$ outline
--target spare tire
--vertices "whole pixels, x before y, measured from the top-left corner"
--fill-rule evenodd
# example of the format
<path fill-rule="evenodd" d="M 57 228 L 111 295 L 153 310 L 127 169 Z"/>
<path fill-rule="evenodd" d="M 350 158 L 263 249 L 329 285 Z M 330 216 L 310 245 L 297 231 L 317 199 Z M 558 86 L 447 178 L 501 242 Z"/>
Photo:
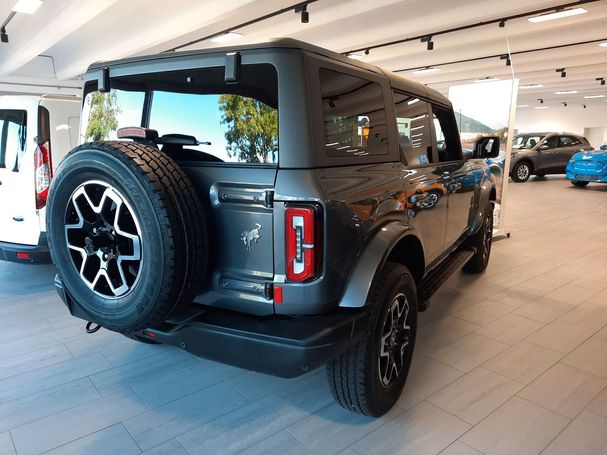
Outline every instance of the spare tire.
<path fill-rule="evenodd" d="M 47 234 L 52 258 L 64 285 L 80 315 L 111 330 L 127 333 L 154 326 L 166 320 L 175 310 L 188 304 L 205 274 L 208 256 L 208 232 L 202 205 L 191 183 L 183 171 L 173 160 L 154 147 L 132 142 L 92 142 L 80 146 L 69 153 L 59 166 L 50 188 L 47 209 Z"/>

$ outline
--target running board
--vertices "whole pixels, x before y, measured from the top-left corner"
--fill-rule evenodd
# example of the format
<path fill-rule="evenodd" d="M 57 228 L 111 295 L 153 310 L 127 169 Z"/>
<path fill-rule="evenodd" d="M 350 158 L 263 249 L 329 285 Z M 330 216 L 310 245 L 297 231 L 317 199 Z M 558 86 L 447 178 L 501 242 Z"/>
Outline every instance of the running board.
<path fill-rule="evenodd" d="M 430 303 L 429 299 L 444 283 L 452 274 L 463 267 L 475 253 L 476 249 L 464 249 L 457 250 L 446 259 L 428 273 L 423 279 L 418 289 L 418 311 L 424 311 L 428 309 Z"/>

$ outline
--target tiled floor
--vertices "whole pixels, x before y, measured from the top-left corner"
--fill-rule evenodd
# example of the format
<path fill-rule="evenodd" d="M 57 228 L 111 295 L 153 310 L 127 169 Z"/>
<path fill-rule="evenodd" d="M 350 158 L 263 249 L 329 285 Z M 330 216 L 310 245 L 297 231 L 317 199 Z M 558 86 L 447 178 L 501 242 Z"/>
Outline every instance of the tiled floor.
<path fill-rule="evenodd" d="M 82 322 L 69 317 L 52 288 L 52 266 L 23 266 L 0 263 L 0 454 L 74 453 L 91 454 L 212 454 L 235 453 L 258 454 L 482 454 L 607 454 L 607 185 L 576 189 L 565 180 L 557 177 L 510 186 L 508 225 L 513 237 L 495 243 L 491 264 L 483 276 L 454 275 L 435 297 L 431 309 L 422 315 L 419 342 L 407 387 L 396 408 L 379 420 L 348 413 L 333 402 L 322 369 L 295 380 L 278 379 L 199 359 L 177 349 L 140 344 L 106 331 L 86 336 Z"/>

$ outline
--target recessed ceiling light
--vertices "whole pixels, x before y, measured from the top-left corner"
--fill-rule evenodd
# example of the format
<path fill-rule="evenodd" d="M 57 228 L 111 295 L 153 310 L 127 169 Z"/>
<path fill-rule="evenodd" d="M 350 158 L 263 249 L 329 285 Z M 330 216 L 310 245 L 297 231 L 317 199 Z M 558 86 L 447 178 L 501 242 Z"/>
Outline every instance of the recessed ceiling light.
<path fill-rule="evenodd" d="M 41 0 L 19 0 L 15 5 L 12 10 L 17 13 L 32 14 L 41 6 L 42 2 Z"/>
<path fill-rule="evenodd" d="M 528 21 L 534 23 L 538 23 L 547 21 L 560 19 L 577 15 L 584 14 L 588 12 L 585 8 L 574 8 L 555 12 L 532 17 L 528 18 Z"/>
<path fill-rule="evenodd" d="M 519 89 L 530 89 L 537 88 L 541 88 L 544 86 L 541 84 L 529 84 L 527 85 L 519 86 Z"/>
<path fill-rule="evenodd" d="M 490 82 L 497 81 L 501 80 L 499 78 L 491 77 L 486 77 L 484 78 L 479 79 L 472 81 L 475 83 Z"/>
<path fill-rule="evenodd" d="M 441 71 L 441 69 L 439 68 L 424 68 L 426 69 L 422 69 L 414 71 L 413 70 L 413 74 L 428 74 L 435 73 Z"/>
<path fill-rule="evenodd" d="M 604 43 L 600 43 L 599 46 L 605 48 L 607 48 L 607 42 L 602 42 Z"/>
<path fill-rule="evenodd" d="M 535 107 L 534 109 L 539 109 L 537 110 L 543 109 L 547 109 L 550 107 L 546 106 L 537 106 L 539 107 Z"/>
<path fill-rule="evenodd" d="M 606 96 L 604 95 L 587 95 L 589 96 L 584 96 L 585 99 L 590 99 L 603 98 Z"/>
<path fill-rule="evenodd" d="M 529 105 L 525 104 L 521 105 L 517 105 L 516 107 L 518 108 L 522 108 L 529 107 Z"/>
<path fill-rule="evenodd" d="M 579 92 L 576 90 L 570 90 L 568 91 L 559 91 L 555 92 L 555 94 L 560 95 L 572 94 L 576 94 Z"/>
<path fill-rule="evenodd" d="M 362 61 L 364 58 L 362 54 L 354 53 L 350 53 L 346 56 L 352 59 Z"/>
<path fill-rule="evenodd" d="M 242 34 L 234 32 L 227 32 L 227 33 L 217 36 L 211 39 L 210 41 L 218 43 L 223 43 L 231 41 L 238 39 L 242 37 Z"/>

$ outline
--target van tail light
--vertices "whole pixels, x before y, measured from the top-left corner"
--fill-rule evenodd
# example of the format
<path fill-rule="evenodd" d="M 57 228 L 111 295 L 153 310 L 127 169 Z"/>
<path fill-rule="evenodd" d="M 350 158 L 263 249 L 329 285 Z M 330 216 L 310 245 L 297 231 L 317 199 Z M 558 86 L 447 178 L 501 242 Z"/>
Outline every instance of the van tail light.
<path fill-rule="evenodd" d="M 50 150 L 50 143 L 47 142 L 43 144 L 39 144 L 35 152 L 35 180 L 36 202 L 36 208 L 41 209 L 46 206 L 49 188 L 52 177 L 52 166 Z"/>
<path fill-rule="evenodd" d="M 318 207 L 312 205 L 308 206 L 287 206 L 285 223 L 286 235 L 286 276 L 288 281 L 306 281 L 318 276 L 322 267 L 322 250 L 321 213 Z"/>

